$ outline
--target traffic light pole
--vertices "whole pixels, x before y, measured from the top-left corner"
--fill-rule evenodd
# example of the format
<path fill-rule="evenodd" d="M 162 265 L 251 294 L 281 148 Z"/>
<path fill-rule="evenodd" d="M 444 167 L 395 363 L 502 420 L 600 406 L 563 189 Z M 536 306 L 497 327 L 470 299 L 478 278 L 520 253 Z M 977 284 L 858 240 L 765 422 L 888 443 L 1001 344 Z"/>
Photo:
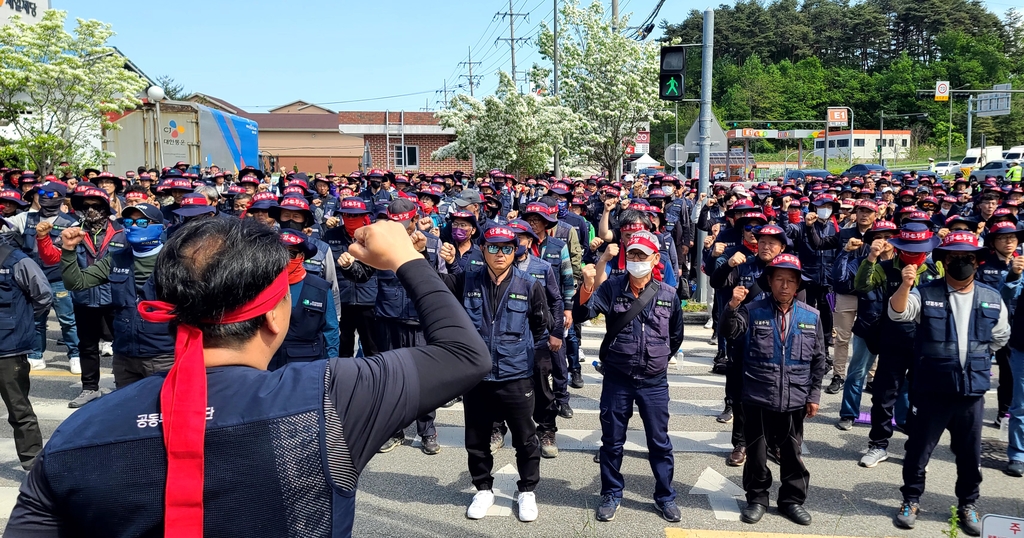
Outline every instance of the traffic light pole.
<path fill-rule="evenodd" d="M 712 103 L 712 73 L 713 63 L 712 59 L 714 42 L 714 11 L 709 8 L 704 11 L 703 26 L 702 55 L 702 71 L 699 122 L 699 186 L 698 194 L 709 192 L 710 182 L 711 124 L 713 120 Z M 696 301 L 710 305 L 710 296 L 707 275 L 698 270 L 697 275 L 698 279 L 696 293 Z M 704 231 L 699 231 L 696 241 L 690 248 L 699 250 L 702 246 L 706 235 Z M 725 150 L 728 156 L 729 148 L 727 142 Z"/>

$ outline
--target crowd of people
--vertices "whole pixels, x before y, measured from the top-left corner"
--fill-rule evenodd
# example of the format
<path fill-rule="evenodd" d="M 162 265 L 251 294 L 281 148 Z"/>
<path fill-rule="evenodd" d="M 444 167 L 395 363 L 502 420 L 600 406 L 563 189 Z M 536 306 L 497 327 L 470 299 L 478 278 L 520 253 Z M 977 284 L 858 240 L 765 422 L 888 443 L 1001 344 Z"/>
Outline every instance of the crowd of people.
<path fill-rule="evenodd" d="M 999 367 L 997 422 L 1010 421 L 1009 475 L 1024 475 L 1024 327 L 1010 334 L 1024 270 L 1016 208 L 1024 197 L 1020 184 L 884 174 L 755 184 L 717 184 L 708 193 L 672 175 L 572 178 L 452 173 L 411 177 L 377 169 L 345 175 L 203 169 L 180 162 L 170 169 L 129 171 L 122 177 L 92 169 L 59 177 L 5 169 L 0 197 L 0 273 L 5 324 L 0 325 L 0 382 L 22 465 L 30 470 L 7 532 L 52 530 L 73 523 L 117 536 L 130 529 L 203 529 L 203 509 L 225 516 L 215 526 L 236 529 L 269 523 L 261 510 L 283 506 L 299 526 L 350 531 L 356 478 L 374 452 L 389 452 L 405 445 L 405 428 L 414 422 L 424 455 L 440 453 L 434 422 L 436 408 L 463 401 L 467 462 L 476 492 L 465 515 L 483 519 L 493 502 L 493 455 L 510 435 L 518 466 L 517 517 L 535 521 L 541 459 L 558 457 L 557 421 L 573 419 L 569 388 L 583 388 L 581 324 L 603 314 L 607 328 L 596 364 L 602 375 L 599 521 L 613 520 L 626 485 L 619 470 L 634 402 L 645 429 L 657 511 L 670 523 L 682 519 L 675 501 L 667 373 L 684 339 L 682 309 L 703 270 L 713 289 L 714 372 L 727 377 L 721 422 L 733 424 L 729 465 L 743 466 L 744 521 L 755 524 L 765 513 L 772 480 L 767 461 L 781 465 L 780 513 L 799 524 L 811 524 L 806 502 L 809 474 L 801 458 L 804 419 L 817 415 L 821 391 L 844 394 L 836 427 L 849 431 L 861 417 L 861 395 L 871 393 L 869 446 L 859 465 L 872 468 L 885 460 L 894 428 L 907 433 L 903 497 L 895 523 L 909 529 L 915 522 L 929 458 L 944 429 L 953 432 L 961 526 L 970 535 L 980 532 L 979 497 L 982 419 L 993 354 Z M 49 309 L 55 310 L 72 373 L 81 374 L 82 392 L 67 405 L 79 409 L 44 447 L 29 399 L 29 369 L 42 369 Z M 128 524 L 103 511 L 114 501 L 107 495 L 87 496 L 130 460 L 97 472 L 93 482 L 63 472 L 81 458 L 107 457 L 126 449 L 155 465 L 137 485 L 140 514 Z M 271 444 L 283 438 L 310 445 L 287 456 L 252 445 L 269 477 L 280 477 L 282 493 L 259 500 L 247 497 L 263 478 L 210 475 L 230 443 Z M 110 347 L 116 392 L 100 389 L 100 356 Z M 213 487 L 232 495 L 204 502 L 204 423 L 207 499 Z M 131 428 L 101 413 L 118 405 Z M 325 522 L 307 508 L 326 502 Z M 318 480 L 298 481 L 295 472 L 316 475 Z"/>

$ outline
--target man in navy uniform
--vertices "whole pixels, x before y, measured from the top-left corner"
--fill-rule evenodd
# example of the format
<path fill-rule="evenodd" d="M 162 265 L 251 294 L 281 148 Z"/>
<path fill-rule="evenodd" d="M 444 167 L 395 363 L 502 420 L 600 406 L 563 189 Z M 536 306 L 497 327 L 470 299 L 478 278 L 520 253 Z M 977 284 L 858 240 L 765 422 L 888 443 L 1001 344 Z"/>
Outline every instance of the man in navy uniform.
<path fill-rule="evenodd" d="M 654 278 L 654 270 L 660 259 L 658 238 L 648 231 L 637 231 L 625 245 L 627 274 L 611 276 L 596 289 L 597 270 L 592 264 L 583 269 L 583 284 L 573 303 L 573 318 L 584 321 L 603 313 L 608 319 L 608 329 L 600 356 L 605 374 L 600 401 L 602 433 L 600 457 L 602 499 L 596 511 L 597 521 L 612 521 L 620 504 L 624 483 L 620 469 L 628 424 L 633 412 L 633 404 L 637 401 L 646 436 L 649 461 L 655 476 L 654 506 L 670 522 L 681 521 L 681 512 L 674 500 L 676 493 L 672 485 L 674 462 L 671 442 L 668 435 L 669 395 L 667 372 L 669 358 L 675 355 L 683 340 L 683 322 L 681 306 L 675 289 Z M 620 330 L 614 330 L 617 324 L 624 324 Z"/>
<path fill-rule="evenodd" d="M 910 388 L 911 416 L 907 423 L 902 492 L 904 500 L 895 518 L 896 527 L 913 528 L 918 515 L 920 498 L 923 493 L 928 462 L 943 433 L 948 429 L 957 468 L 955 491 L 958 501 L 958 519 L 961 529 L 970 536 L 980 536 L 982 528 L 976 505 L 980 492 L 981 475 L 981 442 L 985 395 L 991 387 L 991 355 L 1004 346 L 1010 339 L 1008 312 L 997 290 L 974 279 L 982 248 L 975 233 L 961 231 L 949 233 L 934 251 L 933 257 L 945 268 L 944 278 L 914 287 L 918 272 L 916 265 L 907 265 L 901 270 L 902 283 L 887 303 L 887 316 L 895 321 L 912 323 L 917 326 Z"/>
<path fill-rule="evenodd" d="M 780 254 L 763 270 L 772 292 L 771 296 L 743 305 L 749 290 L 744 285 L 736 286 L 723 316 L 723 331 L 727 339 L 737 344 L 743 375 L 744 436 L 747 442 L 747 456 L 743 473 L 743 486 L 746 491 L 747 505 L 741 512 L 741 521 L 756 524 L 766 512 L 772 479 L 767 463 L 769 446 L 779 447 L 780 477 L 778 504 L 781 513 L 800 525 L 811 525 L 811 516 L 804 508 L 810 474 L 801 459 L 804 417 L 815 417 L 819 406 L 822 379 L 827 371 L 822 324 L 817 310 L 796 299 L 804 278 L 799 258 L 792 254 Z"/>

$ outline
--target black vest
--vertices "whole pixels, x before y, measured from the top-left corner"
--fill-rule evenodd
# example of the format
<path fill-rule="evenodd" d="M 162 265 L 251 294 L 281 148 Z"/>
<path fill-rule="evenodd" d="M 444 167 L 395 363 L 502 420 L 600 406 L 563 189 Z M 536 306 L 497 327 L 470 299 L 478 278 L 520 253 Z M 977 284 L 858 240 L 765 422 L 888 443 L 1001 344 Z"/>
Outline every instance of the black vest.
<path fill-rule="evenodd" d="M 0 245 L 0 356 L 9 356 L 26 352 L 32 349 L 35 338 L 34 311 L 29 299 L 15 281 L 15 267 L 18 262 L 27 259 L 27 255 L 7 245 Z"/>
<path fill-rule="evenodd" d="M 285 340 L 275 354 L 267 368 L 272 371 L 294 362 L 308 362 L 320 359 L 326 359 L 326 342 L 325 338 L 327 301 L 333 301 L 330 284 L 311 273 L 306 273 L 297 303 L 292 309 L 289 327 Z"/>
<path fill-rule="evenodd" d="M 36 227 L 42 219 L 38 212 L 31 212 L 27 214 L 24 232 L 24 240 L 23 250 L 41 267 L 49 282 L 58 282 L 62 280 L 59 261 L 56 265 L 45 265 L 39 257 Z M 59 211 L 53 223 L 53 227 L 49 233 L 53 245 L 59 249 L 62 243 L 60 237 L 63 230 L 78 223 L 72 216 Z"/>
<path fill-rule="evenodd" d="M 156 300 L 155 284 L 150 277 L 142 287 L 142 296 L 138 297 L 134 269 L 134 255 L 129 247 L 120 251 L 111 253 L 111 266 L 108 278 L 111 291 L 111 304 L 114 310 L 113 339 L 112 347 L 115 354 L 122 355 L 133 358 L 148 358 L 173 355 L 175 347 L 175 334 L 171 334 L 168 323 L 155 323 L 143 320 L 137 309 L 138 303 L 144 300 Z"/>

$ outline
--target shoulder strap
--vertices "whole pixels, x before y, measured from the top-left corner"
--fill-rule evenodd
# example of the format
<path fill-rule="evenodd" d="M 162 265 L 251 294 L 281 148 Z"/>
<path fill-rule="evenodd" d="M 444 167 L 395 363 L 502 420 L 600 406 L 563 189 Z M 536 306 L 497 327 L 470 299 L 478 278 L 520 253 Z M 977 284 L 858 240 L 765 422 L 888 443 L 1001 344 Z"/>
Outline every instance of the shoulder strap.
<path fill-rule="evenodd" d="M 634 320 L 654 299 L 660 289 L 660 282 L 652 279 L 652 284 L 645 289 L 633 303 L 628 311 L 619 316 L 612 318 L 609 314 L 607 329 L 599 350 L 599 358 L 602 362 L 606 356 L 609 347 L 614 338 L 623 328 Z"/>
<path fill-rule="evenodd" d="M 14 248 L 8 244 L 4 243 L 5 244 L 0 244 L 0 265 L 3 265 L 7 260 L 10 255 L 14 252 Z"/>

